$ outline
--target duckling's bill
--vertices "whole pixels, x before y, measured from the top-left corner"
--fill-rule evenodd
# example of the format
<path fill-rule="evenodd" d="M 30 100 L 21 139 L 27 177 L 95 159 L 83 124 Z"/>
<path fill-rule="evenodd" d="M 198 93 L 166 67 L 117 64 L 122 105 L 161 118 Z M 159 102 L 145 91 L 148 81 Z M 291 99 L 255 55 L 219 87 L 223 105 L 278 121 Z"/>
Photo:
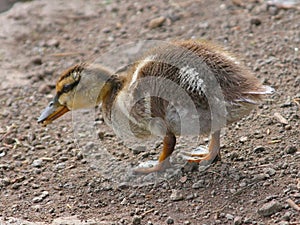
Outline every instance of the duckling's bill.
<path fill-rule="evenodd" d="M 64 114 L 70 111 L 66 106 L 62 105 L 58 102 L 57 98 L 54 98 L 43 111 L 38 119 L 38 123 L 42 123 L 43 126 L 45 126 L 49 124 L 53 121 L 60 117 Z"/>

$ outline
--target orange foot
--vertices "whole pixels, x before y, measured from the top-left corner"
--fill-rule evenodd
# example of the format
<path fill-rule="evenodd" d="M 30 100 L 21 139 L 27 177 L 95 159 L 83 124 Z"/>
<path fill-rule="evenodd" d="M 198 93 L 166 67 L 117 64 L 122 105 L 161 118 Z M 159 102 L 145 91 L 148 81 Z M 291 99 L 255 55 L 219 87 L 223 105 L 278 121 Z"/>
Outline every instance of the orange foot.
<path fill-rule="evenodd" d="M 219 153 L 219 149 L 209 150 L 200 146 L 199 147 L 191 152 L 183 152 L 181 156 L 189 162 L 192 162 L 199 163 L 199 166 L 208 166 L 220 160 L 221 158 Z"/>
<path fill-rule="evenodd" d="M 168 158 L 164 160 L 165 161 L 160 162 L 152 167 L 141 167 L 133 169 L 133 173 L 136 174 L 147 174 L 155 172 L 162 172 L 171 167 L 171 165 Z"/>
<path fill-rule="evenodd" d="M 212 133 L 211 138 L 209 145 L 208 150 L 204 148 L 199 146 L 197 149 L 187 155 L 187 160 L 190 162 L 195 162 L 199 163 L 199 166 L 204 166 L 204 167 L 208 166 L 213 163 L 221 159 L 220 154 L 220 130 L 216 131 L 217 132 Z"/>

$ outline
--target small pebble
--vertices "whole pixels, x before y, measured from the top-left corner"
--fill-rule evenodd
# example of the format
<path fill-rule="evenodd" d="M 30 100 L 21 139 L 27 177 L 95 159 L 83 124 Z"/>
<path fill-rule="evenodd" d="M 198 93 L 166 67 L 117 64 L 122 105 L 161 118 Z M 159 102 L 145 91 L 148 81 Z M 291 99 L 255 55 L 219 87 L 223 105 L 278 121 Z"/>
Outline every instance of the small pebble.
<path fill-rule="evenodd" d="M 49 192 L 47 191 L 43 191 L 40 196 L 41 197 L 44 199 L 45 198 L 49 196 Z"/>
<path fill-rule="evenodd" d="M 155 18 L 150 21 L 148 25 L 149 28 L 152 29 L 162 26 L 163 23 L 165 22 L 166 18 L 162 16 L 161 17 Z"/>
<path fill-rule="evenodd" d="M 270 176 L 274 176 L 276 174 L 276 170 L 275 170 L 272 168 L 266 168 L 262 171 L 264 171 L 264 173 L 268 174 Z"/>
<path fill-rule="evenodd" d="M 41 205 L 34 205 L 33 204 L 32 209 L 34 209 L 34 211 L 39 212 L 41 208 Z"/>
<path fill-rule="evenodd" d="M 271 16 L 272 15 L 273 16 L 277 15 L 279 11 L 278 7 L 274 6 L 270 6 L 269 5 L 268 10 Z"/>
<path fill-rule="evenodd" d="M 261 21 L 259 18 L 252 18 L 250 21 L 251 25 L 253 25 L 257 26 L 261 25 L 262 22 Z"/>
<path fill-rule="evenodd" d="M 226 214 L 225 216 L 227 220 L 233 220 L 234 218 L 234 216 L 230 214 Z"/>
<path fill-rule="evenodd" d="M 241 143 L 245 143 L 248 139 L 248 137 L 246 136 L 242 136 L 241 138 L 240 136 L 239 142 Z"/>
<path fill-rule="evenodd" d="M 259 215 L 267 217 L 268 216 L 270 216 L 282 210 L 283 206 L 277 201 L 276 200 L 272 200 L 272 201 L 265 204 L 260 208 L 257 210 L 259 211 L 257 211 Z"/>
<path fill-rule="evenodd" d="M 137 146 L 131 150 L 134 152 L 132 153 L 136 155 L 146 151 L 147 150 L 146 146 L 140 145 L 142 146 Z"/>
<path fill-rule="evenodd" d="M 135 225 L 140 225 L 141 223 L 141 217 L 136 215 L 133 217 L 132 224 Z"/>
<path fill-rule="evenodd" d="M 40 185 L 35 183 L 31 183 L 31 187 L 34 189 L 36 189 L 40 188 Z"/>
<path fill-rule="evenodd" d="M 62 163 L 59 163 L 54 166 L 54 170 L 60 170 L 65 169 L 66 166 L 64 162 L 60 162 Z"/>
<path fill-rule="evenodd" d="M 234 218 L 233 224 L 236 225 L 242 225 L 243 221 L 242 222 L 242 217 L 238 216 Z"/>
<path fill-rule="evenodd" d="M 5 156 L 6 154 L 6 152 L 4 151 L 0 151 L 0 158 Z"/>
<path fill-rule="evenodd" d="M 41 159 L 37 159 L 33 161 L 32 164 L 33 167 L 37 167 L 37 168 L 42 166 L 43 162 L 43 160 Z"/>
<path fill-rule="evenodd" d="M 122 184 L 121 182 L 118 186 L 118 188 L 123 189 L 127 189 L 129 187 L 128 183 L 124 182 Z"/>
<path fill-rule="evenodd" d="M 265 147 L 261 146 L 256 146 L 258 147 L 255 147 L 253 151 L 255 152 L 253 153 L 260 153 L 265 151 Z"/>
<path fill-rule="evenodd" d="M 291 224 L 287 221 L 283 221 L 279 222 L 279 225 L 287 225 Z"/>
<path fill-rule="evenodd" d="M 36 57 L 32 59 L 31 62 L 33 65 L 42 65 L 42 61 L 41 57 Z"/>
<path fill-rule="evenodd" d="M 42 201 L 44 199 L 42 197 L 38 196 L 39 197 L 34 197 L 32 200 L 33 203 L 38 203 Z"/>
<path fill-rule="evenodd" d="M 239 187 L 244 187 L 248 184 L 244 181 L 241 181 L 239 184 Z"/>
<path fill-rule="evenodd" d="M 41 84 L 38 89 L 38 92 L 42 94 L 48 94 L 52 91 L 52 87 L 50 85 L 46 84 Z"/>
<path fill-rule="evenodd" d="M 173 201 L 179 201 L 184 199 L 183 195 L 182 195 L 181 191 L 174 189 L 172 189 L 172 194 L 170 195 L 170 199 Z"/>
<path fill-rule="evenodd" d="M 193 162 L 186 162 L 183 167 L 183 170 L 185 173 L 198 171 L 199 167 L 199 163 Z"/>
<path fill-rule="evenodd" d="M 288 124 L 289 125 L 285 125 L 284 129 L 285 127 L 285 130 L 291 130 L 292 128 L 292 126 Z"/>
<path fill-rule="evenodd" d="M 102 33 L 110 33 L 111 31 L 112 30 L 108 27 L 106 27 L 102 29 Z"/>
<path fill-rule="evenodd" d="M 291 212 L 287 212 L 283 215 L 282 219 L 285 221 L 290 221 L 292 213 Z"/>
<path fill-rule="evenodd" d="M 3 177 L 5 178 L 1 178 L 0 181 L 0 187 L 3 187 L 8 186 L 11 182 L 9 178 L 7 177 Z"/>
<path fill-rule="evenodd" d="M 286 153 L 289 154 L 293 154 L 297 152 L 297 148 L 294 146 L 287 146 L 285 150 Z"/>
<path fill-rule="evenodd" d="M 123 205 L 127 205 L 128 201 L 125 197 L 120 204 Z"/>
<path fill-rule="evenodd" d="M 263 173 L 259 174 L 254 175 L 253 179 L 251 179 L 255 182 L 261 181 L 264 180 L 265 180 L 270 177 L 268 176 L 270 175 Z"/>
<path fill-rule="evenodd" d="M 33 201 L 32 199 L 33 203 L 37 203 L 40 202 L 48 196 L 49 196 L 49 192 L 47 191 L 43 191 L 40 195 L 34 198 L 33 197 Z"/>
<path fill-rule="evenodd" d="M 15 139 L 7 137 L 3 138 L 2 142 L 8 145 L 11 145 L 15 143 Z"/>
<path fill-rule="evenodd" d="M 244 219 L 244 223 L 247 224 L 252 224 L 253 220 L 251 218 L 247 217 Z"/>
<path fill-rule="evenodd" d="M 205 181 L 204 180 L 200 180 L 198 181 L 192 185 L 192 188 L 197 189 L 206 187 L 205 186 Z"/>
<path fill-rule="evenodd" d="M 60 43 L 58 40 L 54 39 L 51 39 L 47 41 L 46 46 L 53 47 L 58 47 Z"/>
<path fill-rule="evenodd" d="M 166 221 L 167 224 L 174 224 L 174 219 L 170 217 L 168 217 Z"/>

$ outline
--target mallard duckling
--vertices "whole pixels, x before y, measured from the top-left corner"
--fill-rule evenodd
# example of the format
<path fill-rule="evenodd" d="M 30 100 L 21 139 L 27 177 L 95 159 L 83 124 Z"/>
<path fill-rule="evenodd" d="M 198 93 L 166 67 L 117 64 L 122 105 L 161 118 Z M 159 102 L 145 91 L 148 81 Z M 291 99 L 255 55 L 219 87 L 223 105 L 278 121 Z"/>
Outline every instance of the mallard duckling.
<path fill-rule="evenodd" d="M 82 64 L 76 65 L 63 72 L 56 84 L 56 94 L 54 98 L 40 116 L 38 122 L 46 125 L 71 110 L 92 107 L 101 104 L 103 116 L 107 124 L 111 126 L 121 136 L 125 136 L 127 132 L 138 138 L 144 138 L 155 135 L 163 137 L 163 148 L 156 166 L 149 168 L 138 168 L 134 172 L 146 173 L 164 170 L 169 164 L 169 157 L 173 152 L 176 142 L 176 136 L 193 134 L 200 135 L 210 132 L 211 136 L 207 154 L 193 154 L 187 155 L 188 160 L 199 162 L 203 165 L 207 165 L 220 158 L 220 129 L 224 126 L 238 120 L 249 113 L 262 99 L 265 94 L 270 94 L 274 91 L 271 87 L 265 86 L 233 57 L 221 48 L 204 41 L 174 41 L 154 48 L 146 53 L 140 60 L 114 73 L 104 67 L 94 64 Z M 213 121 L 217 121 L 215 126 Z"/>

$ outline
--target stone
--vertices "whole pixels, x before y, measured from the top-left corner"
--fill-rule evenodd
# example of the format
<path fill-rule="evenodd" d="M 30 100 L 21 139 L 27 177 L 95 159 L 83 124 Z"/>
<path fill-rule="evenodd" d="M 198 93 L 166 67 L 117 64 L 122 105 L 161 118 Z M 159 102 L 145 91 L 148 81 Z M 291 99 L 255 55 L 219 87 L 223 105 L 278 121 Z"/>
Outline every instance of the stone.
<path fill-rule="evenodd" d="M 106 27 L 102 29 L 102 32 L 105 33 L 110 33 L 111 31 L 112 30 L 108 27 Z"/>
<path fill-rule="evenodd" d="M 52 91 L 52 87 L 50 85 L 46 84 L 41 84 L 38 89 L 38 92 L 42 94 L 48 94 Z"/>
<path fill-rule="evenodd" d="M 179 201 L 184 199 L 183 195 L 182 194 L 179 190 L 173 189 L 172 190 L 172 194 L 171 192 L 170 199 L 173 201 Z"/>
<path fill-rule="evenodd" d="M 162 17 L 158 17 L 151 20 L 148 25 L 149 28 L 152 29 L 162 26 L 166 19 L 164 16 L 160 16 Z"/>
<path fill-rule="evenodd" d="M 285 221 L 290 221 L 292 214 L 291 212 L 287 212 L 283 215 L 282 219 Z"/>
<path fill-rule="evenodd" d="M 233 220 L 234 218 L 235 217 L 231 214 L 226 214 L 225 216 L 227 220 Z"/>
<path fill-rule="evenodd" d="M 283 206 L 276 200 L 272 200 L 272 201 L 265 204 L 260 208 L 259 208 L 257 212 L 258 212 L 258 214 L 265 217 L 270 216 L 282 210 Z"/>
<path fill-rule="evenodd" d="M 36 197 L 35 196 L 32 200 L 33 203 L 38 203 L 42 201 L 44 199 L 40 196 Z"/>
<path fill-rule="evenodd" d="M 60 43 L 58 40 L 54 39 L 51 39 L 47 41 L 46 46 L 53 47 L 58 47 Z"/>
<path fill-rule="evenodd" d="M 174 224 L 174 219 L 170 217 L 168 217 L 166 221 L 167 224 Z"/>
<path fill-rule="evenodd" d="M 16 183 L 12 184 L 11 188 L 12 186 L 12 189 L 16 190 L 20 188 L 22 185 L 21 183 Z"/>
<path fill-rule="evenodd" d="M 265 174 L 268 174 L 270 176 L 274 176 L 276 174 L 276 170 L 272 168 L 268 167 L 270 168 L 266 168 L 263 170 Z"/>
<path fill-rule="evenodd" d="M 253 179 L 251 179 L 255 182 L 257 182 L 265 180 L 269 178 L 269 175 L 264 173 L 262 173 L 254 175 Z"/>
<path fill-rule="evenodd" d="M 43 191 L 40 196 L 40 197 L 44 199 L 45 198 L 49 196 L 49 192 L 47 191 Z"/>
<path fill-rule="evenodd" d="M 289 154 L 293 154 L 297 152 L 297 147 L 293 146 L 287 146 L 285 150 L 286 153 Z"/>
<path fill-rule="evenodd" d="M 7 177 L 3 177 L 5 178 L 1 178 L 0 181 L 0 187 L 3 187 L 8 186 L 11 182 L 9 178 Z"/>
<path fill-rule="evenodd" d="M 238 216 L 234 218 L 233 224 L 236 225 L 242 225 L 243 221 L 242 222 L 242 217 Z"/>
<path fill-rule="evenodd" d="M 125 197 L 121 202 L 120 204 L 123 205 L 127 205 L 128 203 L 128 201 Z"/>
<path fill-rule="evenodd" d="M 185 173 L 198 171 L 199 167 L 199 163 L 193 162 L 186 162 L 183 167 L 183 170 Z"/>
<path fill-rule="evenodd" d="M 206 187 L 205 186 L 205 181 L 204 180 L 200 180 L 198 181 L 192 185 L 192 188 L 197 189 Z"/>
<path fill-rule="evenodd" d="M 247 142 L 248 138 L 247 136 L 244 136 L 240 137 L 239 141 L 240 143 L 244 143 Z"/>
<path fill-rule="evenodd" d="M 43 160 L 41 159 L 37 159 L 33 161 L 31 165 L 34 167 L 37 167 L 38 168 L 42 166 L 43 162 Z"/>
<path fill-rule="evenodd" d="M 252 18 L 250 21 L 251 25 L 253 25 L 257 26 L 261 25 L 262 22 L 261 21 L 259 18 Z"/>
<path fill-rule="evenodd" d="M 132 225 L 140 225 L 141 223 L 141 217 L 139 216 L 134 216 L 132 221 Z"/>
<path fill-rule="evenodd" d="M 66 165 L 65 162 L 60 162 L 62 163 L 59 163 L 54 166 L 54 170 L 61 170 L 65 169 Z"/>
<path fill-rule="evenodd" d="M 15 139 L 8 137 L 4 137 L 6 138 L 3 138 L 2 142 L 8 145 L 11 145 L 15 143 Z"/>
<path fill-rule="evenodd" d="M 256 146 L 258 147 L 255 147 L 253 151 L 255 152 L 253 153 L 260 153 L 265 151 L 265 147 L 261 146 Z"/>
<path fill-rule="evenodd" d="M 42 63 L 42 58 L 40 57 L 36 57 L 32 59 L 31 58 L 31 63 L 34 65 L 42 65 L 43 61 Z"/>
<path fill-rule="evenodd" d="M 279 222 L 279 225 L 287 225 L 291 224 L 287 221 L 283 221 Z"/>
<path fill-rule="evenodd" d="M 137 146 L 132 149 L 134 155 L 135 154 L 136 155 L 146 151 L 147 150 L 146 146 L 140 145 L 141 146 Z"/>

